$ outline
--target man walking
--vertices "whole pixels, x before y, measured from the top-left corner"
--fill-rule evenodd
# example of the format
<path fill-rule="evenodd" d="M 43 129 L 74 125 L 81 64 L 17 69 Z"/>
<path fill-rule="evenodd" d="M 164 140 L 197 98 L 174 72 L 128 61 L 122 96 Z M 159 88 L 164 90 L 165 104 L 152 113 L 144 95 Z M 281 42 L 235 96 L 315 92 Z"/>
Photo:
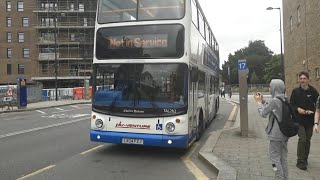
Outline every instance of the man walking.
<path fill-rule="evenodd" d="M 258 112 L 261 116 L 265 118 L 269 115 L 269 122 L 266 128 L 266 132 L 269 140 L 269 154 L 276 180 L 288 180 L 288 165 L 287 158 L 288 150 L 287 145 L 288 141 L 288 137 L 284 135 L 281 131 L 278 122 L 274 119 L 278 119 L 280 123 L 282 120 L 282 112 L 283 114 L 282 106 L 282 102 L 278 98 L 285 100 L 285 94 L 284 96 L 285 89 L 284 82 L 279 79 L 273 79 L 270 84 L 270 91 L 272 98 L 268 104 L 263 98 L 263 95 L 260 93 L 254 93 L 254 97 L 259 106 L 258 108 Z"/>
<path fill-rule="evenodd" d="M 291 95 L 290 102 L 294 110 L 296 110 L 297 116 L 299 123 L 299 129 L 298 133 L 299 139 L 297 149 L 297 162 L 296 166 L 302 170 L 306 170 L 308 165 L 308 158 L 310 151 L 310 145 L 311 145 L 310 141 L 313 134 L 314 116 L 316 100 L 319 95 L 316 89 L 309 84 L 310 80 L 309 79 L 309 73 L 305 72 L 299 72 L 299 80 L 300 86 L 294 89 L 293 90 Z"/>

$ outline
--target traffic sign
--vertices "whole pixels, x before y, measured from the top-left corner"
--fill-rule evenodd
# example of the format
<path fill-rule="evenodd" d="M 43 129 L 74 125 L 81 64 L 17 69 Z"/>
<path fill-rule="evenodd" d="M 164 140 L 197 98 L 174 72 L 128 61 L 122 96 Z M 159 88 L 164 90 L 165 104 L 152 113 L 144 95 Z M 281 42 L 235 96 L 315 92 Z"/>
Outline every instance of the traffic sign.
<path fill-rule="evenodd" d="M 238 63 L 238 68 L 239 70 L 243 70 L 247 69 L 247 67 L 246 60 L 239 60 Z"/>

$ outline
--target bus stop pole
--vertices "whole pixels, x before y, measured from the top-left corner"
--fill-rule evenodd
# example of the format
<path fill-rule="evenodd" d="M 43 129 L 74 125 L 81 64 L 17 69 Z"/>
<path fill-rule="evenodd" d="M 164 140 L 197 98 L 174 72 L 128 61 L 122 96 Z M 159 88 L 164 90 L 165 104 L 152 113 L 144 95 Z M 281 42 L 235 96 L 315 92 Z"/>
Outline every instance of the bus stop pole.
<path fill-rule="evenodd" d="M 241 136 L 248 137 L 248 91 L 247 76 L 249 71 L 247 67 L 246 60 L 238 60 L 238 66 L 239 84 L 239 93 L 240 111 L 240 122 Z"/>

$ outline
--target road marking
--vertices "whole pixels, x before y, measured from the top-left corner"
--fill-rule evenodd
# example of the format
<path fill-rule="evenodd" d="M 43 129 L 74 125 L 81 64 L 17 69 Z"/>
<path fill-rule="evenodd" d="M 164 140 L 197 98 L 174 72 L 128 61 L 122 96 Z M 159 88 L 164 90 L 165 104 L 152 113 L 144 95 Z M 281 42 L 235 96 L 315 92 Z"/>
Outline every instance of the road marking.
<path fill-rule="evenodd" d="M 235 112 L 236 114 L 237 104 L 236 106 L 233 102 L 232 105 L 233 103 L 233 108 L 230 114 L 226 123 L 224 127 L 224 129 L 230 128 L 231 124 L 234 120 Z"/>
<path fill-rule="evenodd" d="M 195 143 L 187 153 L 188 154 L 186 154 L 182 157 L 181 158 L 183 162 L 194 176 L 195 176 L 197 180 L 209 180 L 209 178 L 194 164 L 190 159 L 191 155 L 195 152 L 196 148 L 200 145 Z"/>
<path fill-rule="evenodd" d="M 61 111 L 64 111 L 64 109 L 58 108 L 54 108 Z"/>
<path fill-rule="evenodd" d="M 89 120 L 88 117 L 84 118 L 75 120 L 62 123 L 55 124 L 42 127 L 33 128 L 33 129 L 24 130 L 16 132 L 6 134 L 2 135 L 0 135 L 0 139 L 2 138 L 9 137 L 13 136 L 27 133 L 46 129 L 54 127 L 56 127 L 64 125 L 70 124 L 81 121 L 88 120 Z"/>
<path fill-rule="evenodd" d="M 79 106 L 71 105 L 71 107 L 72 107 L 80 109 L 80 107 Z"/>
<path fill-rule="evenodd" d="M 39 170 L 27 175 L 17 179 L 18 180 L 25 180 L 23 179 L 29 178 L 40 173 L 48 170 L 55 167 L 55 165 L 52 165 L 48 166 L 44 168 Z"/>
<path fill-rule="evenodd" d="M 35 110 L 38 112 L 42 114 L 47 114 L 44 112 L 39 110 Z"/>
<path fill-rule="evenodd" d="M 81 155 L 83 155 L 87 153 L 91 152 L 100 148 L 104 146 L 105 145 L 100 145 L 98 146 L 88 150 L 81 153 Z"/>

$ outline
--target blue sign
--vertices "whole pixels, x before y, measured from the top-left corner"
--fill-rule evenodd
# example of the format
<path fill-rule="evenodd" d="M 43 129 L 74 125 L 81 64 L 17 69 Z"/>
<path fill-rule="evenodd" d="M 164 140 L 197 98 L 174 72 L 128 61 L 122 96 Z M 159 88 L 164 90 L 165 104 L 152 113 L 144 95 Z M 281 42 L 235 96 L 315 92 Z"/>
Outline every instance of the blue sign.
<path fill-rule="evenodd" d="M 238 61 L 238 68 L 239 70 L 243 70 L 247 69 L 247 66 L 246 61 Z"/>
<path fill-rule="evenodd" d="M 162 130 L 162 126 L 163 127 L 161 123 L 160 125 L 160 120 L 158 120 L 158 123 L 156 125 L 156 130 Z"/>
<path fill-rule="evenodd" d="M 25 108 L 27 105 L 27 80 L 23 78 L 19 78 L 18 80 L 17 78 L 18 98 L 17 96 L 18 100 L 18 108 Z"/>

